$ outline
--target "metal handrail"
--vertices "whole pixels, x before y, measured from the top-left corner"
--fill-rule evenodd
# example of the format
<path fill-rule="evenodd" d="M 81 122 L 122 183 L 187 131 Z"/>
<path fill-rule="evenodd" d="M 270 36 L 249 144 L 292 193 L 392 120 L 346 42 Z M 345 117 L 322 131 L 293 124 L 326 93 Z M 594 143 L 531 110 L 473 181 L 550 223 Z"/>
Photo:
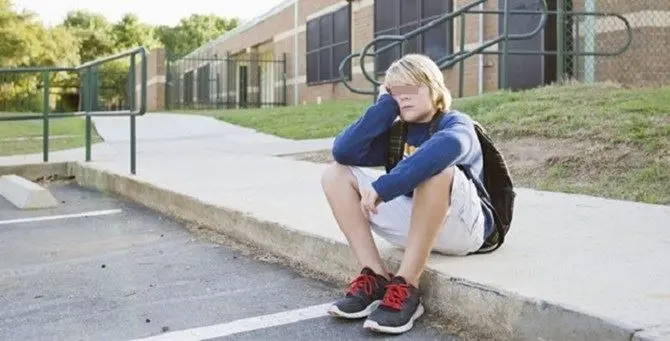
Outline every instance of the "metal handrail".
<path fill-rule="evenodd" d="M 35 73 L 42 73 L 44 85 L 44 96 L 43 111 L 41 115 L 35 114 L 13 115 L 0 115 L 0 121 L 15 121 L 43 119 L 43 162 L 49 162 L 49 119 L 84 116 L 86 120 L 85 132 L 86 156 L 86 161 L 91 161 L 91 134 L 92 126 L 91 117 L 104 116 L 130 116 L 130 143 L 131 173 L 136 175 L 136 116 L 143 116 L 147 111 L 147 86 L 148 70 L 147 51 L 144 45 L 136 48 L 125 51 L 109 56 L 84 63 L 74 67 L 35 67 L 13 68 L 0 68 L 0 74 Z M 93 98 L 90 94 L 95 79 L 92 73 L 96 67 L 105 63 L 127 57 L 131 58 L 129 67 L 132 86 L 130 105 L 130 110 L 110 111 L 106 110 L 92 111 Z M 49 75 L 54 72 L 83 72 L 83 94 L 82 94 L 84 110 L 71 113 L 49 113 L 49 96 L 50 80 Z M 140 92 L 140 107 L 136 110 L 136 57 L 139 53 L 141 57 Z"/>
<path fill-rule="evenodd" d="M 448 68 L 476 54 L 492 54 L 503 55 L 503 59 L 507 59 L 507 55 L 558 55 L 585 56 L 614 56 L 625 52 L 630 46 L 632 42 L 632 31 L 629 21 L 619 13 L 601 12 L 569 11 L 560 10 L 549 11 L 545 0 L 539 0 L 541 8 L 537 10 L 510 10 L 507 1 L 505 0 L 505 10 L 482 10 L 473 8 L 488 1 L 486 0 L 476 0 L 451 13 L 447 13 L 414 30 L 402 35 L 381 35 L 366 44 L 360 53 L 353 53 L 343 59 L 339 66 L 340 78 L 345 87 L 354 93 L 370 95 L 376 95 L 377 87 L 381 84 L 367 72 L 365 62 L 365 57 L 375 56 L 387 50 L 405 42 L 413 37 L 426 31 L 443 22 L 467 14 L 504 14 L 503 33 L 483 43 L 479 46 L 469 51 L 464 50 L 464 41 L 461 42 L 461 50 L 436 60 L 436 64 L 442 69 Z M 626 27 L 628 38 L 625 44 L 618 51 L 607 53 L 601 52 L 561 51 L 541 51 L 509 50 L 506 43 L 511 40 L 522 40 L 530 38 L 540 32 L 546 24 L 548 14 L 583 16 L 614 17 L 620 19 Z M 356 89 L 349 85 L 344 70 L 346 63 L 355 57 L 359 57 L 359 62 L 362 73 L 366 79 L 372 83 L 374 90 L 370 91 Z M 531 32 L 519 34 L 511 34 L 507 32 L 507 23 L 511 14 L 520 15 L 542 15 L 538 24 Z M 367 51 L 380 41 L 394 41 L 373 53 Z M 503 51 L 485 51 L 490 47 L 503 41 Z M 462 20 L 461 30 L 465 29 L 464 20 Z M 461 32 L 461 39 L 464 40 L 464 32 Z M 506 76 L 503 69 L 502 79 Z"/>
<path fill-rule="evenodd" d="M 455 11 L 447 13 L 431 21 L 427 24 L 402 35 L 382 35 L 378 36 L 365 45 L 361 53 L 353 54 L 344 59 L 340 64 L 339 69 L 342 81 L 348 89 L 355 93 L 375 95 L 376 91 L 367 91 L 354 89 L 346 83 L 344 72 L 344 66 L 346 62 L 355 56 L 360 56 L 359 63 L 362 73 L 366 79 L 374 85 L 375 89 L 381 84 L 369 74 L 365 68 L 365 56 L 375 56 L 436 26 L 444 22 L 466 14 L 473 13 L 471 10 L 475 7 L 488 1 L 486 0 L 477 0 L 467 4 Z M 503 40 L 520 40 L 529 38 L 536 34 L 545 26 L 548 12 L 547 7 L 546 0 L 539 0 L 543 11 L 534 13 L 542 15 L 540 21 L 533 31 L 523 34 L 508 34 L 505 29 L 503 34 L 479 47 L 480 51 Z M 394 42 L 372 53 L 367 52 L 376 43 L 381 41 L 392 41 Z M 506 19 L 510 14 L 523 11 L 510 11 L 509 6 L 505 6 L 505 11 L 490 11 L 500 14 L 504 14 Z M 457 62 L 470 56 L 475 53 L 465 53 L 459 52 L 454 59 Z M 445 66 L 438 61 L 438 66 L 443 69 Z"/>
<path fill-rule="evenodd" d="M 618 18 L 623 21 L 627 32 L 627 38 L 626 42 L 620 49 L 615 52 L 597 52 L 562 51 L 561 54 L 575 56 L 616 56 L 626 51 L 631 45 L 633 37 L 631 27 L 629 21 L 625 17 L 620 14 L 616 13 L 586 12 L 574 11 L 564 12 L 556 11 L 547 11 L 548 14 L 555 14 L 562 13 L 577 16 L 583 15 L 585 16 L 614 17 Z M 495 44 L 500 41 L 497 41 L 492 44 L 484 43 L 485 47 L 478 47 L 471 51 L 460 51 L 454 54 L 446 56 L 436 62 L 441 68 L 448 68 L 468 57 L 474 54 L 481 54 L 498 55 L 506 53 L 502 51 L 484 51 L 485 48 Z M 530 50 L 514 50 L 506 52 L 512 55 L 555 55 L 560 52 L 555 51 L 542 51 L 542 52 Z M 510 14 L 539 14 L 534 11 L 511 11 Z M 473 11 L 472 14 L 495 14 L 495 11 Z M 539 30 L 529 34 L 528 38 L 539 32 Z M 467 56 L 461 58 L 462 54 Z"/>

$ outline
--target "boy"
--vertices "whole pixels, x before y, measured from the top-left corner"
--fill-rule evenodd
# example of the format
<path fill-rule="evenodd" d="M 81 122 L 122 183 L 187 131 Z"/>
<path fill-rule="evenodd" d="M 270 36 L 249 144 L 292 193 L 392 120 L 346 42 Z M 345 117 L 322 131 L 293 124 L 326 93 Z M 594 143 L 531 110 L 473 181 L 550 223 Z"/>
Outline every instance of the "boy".
<path fill-rule="evenodd" d="M 411 329 L 415 320 L 423 314 L 424 309 L 420 301 L 419 279 L 431 251 L 449 255 L 466 255 L 479 249 L 494 228 L 492 213 L 482 204 L 474 184 L 456 165 L 465 166 L 481 183 L 483 167 L 482 152 L 472 120 L 469 116 L 455 111 L 450 111 L 451 97 L 438 66 L 425 55 L 409 54 L 394 62 L 388 69 L 377 102 L 368 108 L 365 114 L 341 133 L 336 139 L 332 151 L 335 161 L 322 175 L 322 184 L 324 192 L 335 218 L 362 270 L 357 278 L 352 281 L 345 297 L 333 305 L 328 312 L 332 315 L 347 318 L 367 318 L 363 327 L 380 332 L 402 333 Z M 405 157 L 389 172 L 376 178 L 364 171 L 361 166 L 380 166 L 386 163 L 389 129 L 396 118 L 407 123 Z M 401 265 L 395 276 L 384 266 L 370 231 L 405 249 Z M 437 122 L 432 119 L 439 113 L 444 113 Z M 434 133 L 430 135 L 431 124 L 436 124 Z"/>

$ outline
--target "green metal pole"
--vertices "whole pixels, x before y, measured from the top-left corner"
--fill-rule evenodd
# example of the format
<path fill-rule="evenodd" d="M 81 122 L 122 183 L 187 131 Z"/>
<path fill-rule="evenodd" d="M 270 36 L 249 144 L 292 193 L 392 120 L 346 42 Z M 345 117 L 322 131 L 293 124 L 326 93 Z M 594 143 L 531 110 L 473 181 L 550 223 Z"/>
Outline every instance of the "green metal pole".
<path fill-rule="evenodd" d="M 44 90 L 43 99 L 43 161 L 48 163 L 49 159 L 49 113 L 50 109 L 49 105 L 50 83 L 49 72 L 44 70 L 43 75 Z"/>
<path fill-rule="evenodd" d="M 91 161 L 91 118 L 90 113 L 93 101 L 93 81 L 94 77 L 91 73 L 91 67 L 87 67 L 85 70 L 84 82 L 85 90 L 86 95 L 84 104 L 86 105 L 84 110 L 86 114 L 85 121 L 85 158 L 86 162 Z"/>
<path fill-rule="evenodd" d="M 287 54 L 283 53 L 282 71 L 283 75 L 282 85 L 283 87 L 283 96 L 282 101 L 283 99 L 283 105 L 286 106 L 288 105 L 287 100 Z M 298 103 L 294 103 L 294 105 L 298 105 Z M 228 96 L 228 93 L 226 93 L 226 96 Z"/>
<path fill-rule="evenodd" d="M 504 7 L 503 30 L 503 38 L 501 42 L 503 49 L 503 51 L 500 63 L 500 74 L 501 88 L 505 89 L 508 87 L 507 80 L 507 63 L 509 51 L 508 44 L 508 37 L 509 15 L 509 0 L 504 0 Z"/>
<path fill-rule="evenodd" d="M 459 64 L 459 97 L 464 97 L 464 87 L 465 59 L 462 59 Z M 461 26 L 460 29 L 460 52 L 463 53 L 465 46 L 465 20 L 466 16 L 462 15 L 460 19 Z"/>
<path fill-rule="evenodd" d="M 564 0 L 558 0 L 557 3 L 557 53 L 556 58 L 557 72 L 556 76 L 558 84 L 562 84 L 564 76 L 564 57 L 565 41 L 564 36 L 565 32 L 564 15 Z"/>
<path fill-rule="evenodd" d="M 170 89 L 171 91 L 172 78 L 173 76 L 171 72 L 171 60 L 170 62 L 171 55 L 170 50 L 166 49 L 165 52 L 165 61 L 166 65 L 165 72 L 166 83 L 164 87 L 164 105 L 165 109 L 169 111 L 171 108 L 171 95 Z"/>
<path fill-rule="evenodd" d="M 136 115 L 132 113 L 130 119 L 130 154 L 131 172 L 134 176 L 136 173 Z M 136 82 L 136 72 L 135 68 L 136 62 L 136 55 L 132 53 L 130 62 L 131 84 L 132 84 L 130 94 L 130 108 L 131 112 L 133 112 L 136 110 L 136 91 L 137 87 Z"/>

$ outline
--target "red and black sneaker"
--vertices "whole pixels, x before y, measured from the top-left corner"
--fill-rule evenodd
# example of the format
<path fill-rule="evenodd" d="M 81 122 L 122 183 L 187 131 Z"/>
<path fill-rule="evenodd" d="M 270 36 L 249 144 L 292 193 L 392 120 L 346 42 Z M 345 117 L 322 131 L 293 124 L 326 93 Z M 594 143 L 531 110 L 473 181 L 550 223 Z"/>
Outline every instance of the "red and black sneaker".
<path fill-rule="evenodd" d="M 385 277 L 377 274 L 369 268 L 365 267 L 357 278 L 353 280 L 350 284 L 345 297 L 334 303 L 328 311 L 329 315 L 351 319 L 356 319 L 366 317 L 373 311 L 374 311 L 381 302 L 384 296 L 385 290 L 385 286 L 390 282 Z"/>
<path fill-rule="evenodd" d="M 424 312 L 424 308 L 421 303 L 419 290 L 415 287 L 409 284 L 401 277 L 396 276 L 392 278 L 390 283 L 386 287 L 386 292 L 383 301 L 375 311 L 371 313 L 365 322 L 363 327 L 373 331 L 396 334 L 407 332 L 413 327 L 414 321 L 420 317 Z"/>

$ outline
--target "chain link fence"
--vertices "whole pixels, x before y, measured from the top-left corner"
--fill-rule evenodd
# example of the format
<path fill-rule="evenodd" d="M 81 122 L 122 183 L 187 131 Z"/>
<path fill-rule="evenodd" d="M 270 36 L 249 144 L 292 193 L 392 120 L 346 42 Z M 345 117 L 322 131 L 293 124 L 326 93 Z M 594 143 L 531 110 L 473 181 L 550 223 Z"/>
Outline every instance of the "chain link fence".
<path fill-rule="evenodd" d="M 670 1 L 666 0 L 560 0 L 563 4 L 565 29 L 563 34 L 565 53 L 557 56 L 557 70 L 563 70 L 565 79 L 573 79 L 586 83 L 611 81 L 634 87 L 670 85 L 670 63 L 666 62 L 670 51 Z M 616 15 L 592 15 L 586 14 L 591 12 L 618 14 Z M 561 21 L 560 14 L 556 20 Z"/>

